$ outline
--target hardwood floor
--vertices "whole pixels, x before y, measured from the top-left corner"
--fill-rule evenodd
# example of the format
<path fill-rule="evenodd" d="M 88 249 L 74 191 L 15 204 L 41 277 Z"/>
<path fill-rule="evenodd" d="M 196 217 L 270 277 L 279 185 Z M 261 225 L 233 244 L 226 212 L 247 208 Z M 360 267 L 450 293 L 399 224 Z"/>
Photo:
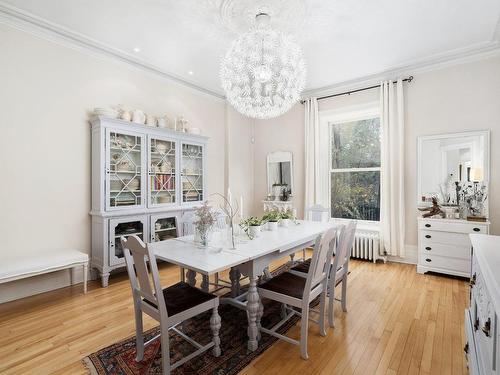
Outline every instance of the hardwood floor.
<path fill-rule="evenodd" d="M 418 275 L 414 266 L 394 263 L 384 265 L 352 260 L 348 288 L 348 312 L 344 313 L 336 305 L 336 327 L 328 330 L 326 337 L 320 337 L 317 325 L 311 324 L 309 332 L 309 361 L 300 359 L 298 347 L 280 341 L 244 369 L 242 374 L 453 374 L 468 373 L 463 352 L 464 339 L 463 318 L 468 299 L 468 284 L 464 280 L 434 275 Z M 90 353 L 134 334 L 133 308 L 129 284 L 125 274 L 112 277 L 109 288 L 100 288 L 97 282 L 91 282 L 89 294 L 83 296 L 80 286 L 66 288 L 6 304 L 0 305 L 0 374 L 86 374 L 81 359 Z M 177 282 L 179 278 L 178 268 L 164 263 L 161 267 L 162 284 L 166 286 Z M 291 337 L 298 338 L 300 323 L 288 332 Z M 146 316 L 145 325 L 148 329 L 154 326 L 154 322 Z"/>

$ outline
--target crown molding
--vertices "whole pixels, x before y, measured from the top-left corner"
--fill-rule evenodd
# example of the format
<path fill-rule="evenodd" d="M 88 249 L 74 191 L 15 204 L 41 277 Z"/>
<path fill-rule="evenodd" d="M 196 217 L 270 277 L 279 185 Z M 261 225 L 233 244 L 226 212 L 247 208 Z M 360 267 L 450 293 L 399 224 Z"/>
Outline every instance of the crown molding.
<path fill-rule="evenodd" d="M 225 96 L 221 93 L 199 85 L 176 75 L 165 71 L 134 56 L 64 27 L 37 16 L 33 14 L 0 1 L 0 24 L 4 24 L 17 29 L 65 46 L 85 52 L 89 52 L 95 56 L 106 56 L 114 60 L 129 64 L 143 71 L 153 74 L 169 81 L 219 99 L 225 100 Z"/>
<path fill-rule="evenodd" d="M 335 84 L 313 89 L 307 90 L 302 93 L 303 98 L 324 96 L 361 88 L 378 84 L 382 81 L 408 75 L 412 75 L 441 69 L 452 66 L 480 60 L 500 55 L 500 41 L 492 40 L 492 41 L 476 44 L 468 47 L 437 54 L 429 57 L 404 64 L 378 73 L 355 79 L 341 82 Z"/>

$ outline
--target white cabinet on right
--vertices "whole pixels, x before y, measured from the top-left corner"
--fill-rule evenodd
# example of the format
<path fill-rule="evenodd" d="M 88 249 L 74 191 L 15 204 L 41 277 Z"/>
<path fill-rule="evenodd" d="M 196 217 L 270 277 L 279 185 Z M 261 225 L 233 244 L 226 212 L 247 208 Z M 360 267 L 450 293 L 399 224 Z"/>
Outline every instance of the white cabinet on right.
<path fill-rule="evenodd" d="M 417 272 L 421 273 L 425 273 L 430 271 L 452 275 L 466 277 L 470 277 L 471 273 L 471 247 L 469 238 L 469 234 L 489 234 L 489 222 L 474 222 L 463 220 L 431 218 L 424 218 L 420 217 L 418 220 L 418 255 Z"/>

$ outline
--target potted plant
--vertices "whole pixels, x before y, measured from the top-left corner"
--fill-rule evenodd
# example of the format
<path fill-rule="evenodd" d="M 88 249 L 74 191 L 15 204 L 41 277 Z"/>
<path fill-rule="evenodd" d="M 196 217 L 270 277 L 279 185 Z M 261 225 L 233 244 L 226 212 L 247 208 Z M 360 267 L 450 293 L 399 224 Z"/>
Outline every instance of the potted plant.
<path fill-rule="evenodd" d="M 248 235 L 250 239 L 252 239 L 259 236 L 263 222 L 262 220 L 256 217 L 249 217 L 249 218 L 241 222 L 240 225 L 247 234 Z"/>
<path fill-rule="evenodd" d="M 201 206 L 197 208 L 195 212 L 197 219 L 193 224 L 195 225 L 197 237 L 199 236 L 199 240 L 203 246 L 207 246 L 209 241 L 209 237 L 211 233 L 211 230 L 216 220 L 215 215 L 211 208 L 206 200 Z"/>
<path fill-rule="evenodd" d="M 281 213 L 273 210 L 264 215 L 263 218 L 264 221 L 267 222 L 267 229 L 271 231 L 275 231 L 278 227 L 278 223 L 281 218 Z"/>
<path fill-rule="evenodd" d="M 287 210 L 287 211 L 281 213 L 281 215 L 280 226 L 285 227 L 289 227 L 290 223 L 290 221 L 294 219 L 293 214 L 291 210 Z"/>

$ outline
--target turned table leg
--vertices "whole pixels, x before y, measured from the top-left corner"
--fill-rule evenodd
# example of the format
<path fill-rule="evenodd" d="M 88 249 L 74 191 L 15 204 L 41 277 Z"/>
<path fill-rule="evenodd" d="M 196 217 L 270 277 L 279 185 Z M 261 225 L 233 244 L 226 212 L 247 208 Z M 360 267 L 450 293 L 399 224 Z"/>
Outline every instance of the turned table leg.
<path fill-rule="evenodd" d="M 191 270 L 188 270 L 187 273 L 187 281 L 189 285 L 194 287 L 196 284 L 196 272 Z"/>
<path fill-rule="evenodd" d="M 256 284 L 257 282 L 257 277 L 252 276 L 248 278 L 250 282 L 247 297 L 247 307 L 248 327 L 247 331 L 249 339 L 248 342 L 248 349 L 251 351 L 255 351 L 258 346 L 258 336 L 259 330 L 257 325 L 257 321 L 260 309 L 260 298 L 258 293 Z"/>
<path fill-rule="evenodd" d="M 234 267 L 233 266 L 230 270 L 229 275 L 231 283 L 231 297 L 234 298 L 240 295 L 240 280 L 241 274 L 238 268 Z"/>
<path fill-rule="evenodd" d="M 209 290 L 209 276 L 207 275 L 202 275 L 202 279 L 201 288 L 203 291 L 208 292 Z"/>

